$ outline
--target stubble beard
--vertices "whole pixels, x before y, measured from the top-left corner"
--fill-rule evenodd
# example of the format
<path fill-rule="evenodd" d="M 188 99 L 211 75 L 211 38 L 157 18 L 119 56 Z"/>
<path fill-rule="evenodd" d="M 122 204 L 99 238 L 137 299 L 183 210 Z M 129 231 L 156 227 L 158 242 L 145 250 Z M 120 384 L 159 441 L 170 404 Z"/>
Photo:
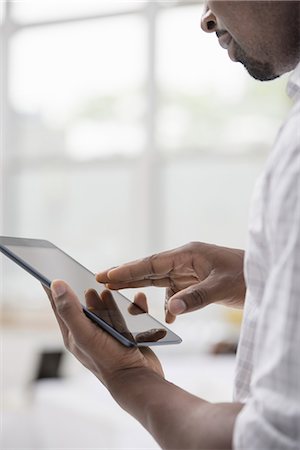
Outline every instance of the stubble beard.
<path fill-rule="evenodd" d="M 251 57 L 235 42 L 235 57 L 236 61 L 241 63 L 252 77 L 257 80 L 262 81 L 270 81 L 276 79 L 281 75 L 275 73 L 273 66 L 269 63 L 261 62 Z"/>

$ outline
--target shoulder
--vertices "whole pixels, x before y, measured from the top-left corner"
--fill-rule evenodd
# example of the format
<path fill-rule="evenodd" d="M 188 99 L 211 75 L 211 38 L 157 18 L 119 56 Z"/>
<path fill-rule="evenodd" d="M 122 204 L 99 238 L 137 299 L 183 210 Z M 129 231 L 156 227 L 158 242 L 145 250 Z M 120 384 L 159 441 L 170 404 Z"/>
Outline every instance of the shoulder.
<path fill-rule="evenodd" d="M 272 153 L 267 164 L 266 171 L 267 178 L 269 182 L 271 191 L 276 190 L 277 186 L 283 183 L 287 185 L 300 175 L 300 96 L 298 100 L 294 105 L 280 129 L 277 136 Z"/>
<path fill-rule="evenodd" d="M 287 238 L 292 228 L 298 230 L 300 217 L 300 100 L 294 104 L 284 123 L 279 131 L 274 147 L 268 161 L 265 172 L 264 181 L 264 213 L 267 235 L 274 244 L 278 240 L 282 241 L 283 237 Z"/>

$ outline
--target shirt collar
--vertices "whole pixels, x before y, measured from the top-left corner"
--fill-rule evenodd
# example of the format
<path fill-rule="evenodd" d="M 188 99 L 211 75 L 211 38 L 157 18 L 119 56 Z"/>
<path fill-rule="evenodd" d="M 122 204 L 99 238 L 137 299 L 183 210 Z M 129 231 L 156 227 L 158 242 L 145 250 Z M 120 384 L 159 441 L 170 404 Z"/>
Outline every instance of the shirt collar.
<path fill-rule="evenodd" d="M 300 61 L 299 63 L 291 74 L 289 78 L 288 84 L 287 87 L 287 92 L 290 97 L 293 98 L 299 95 L 300 93 Z"/>

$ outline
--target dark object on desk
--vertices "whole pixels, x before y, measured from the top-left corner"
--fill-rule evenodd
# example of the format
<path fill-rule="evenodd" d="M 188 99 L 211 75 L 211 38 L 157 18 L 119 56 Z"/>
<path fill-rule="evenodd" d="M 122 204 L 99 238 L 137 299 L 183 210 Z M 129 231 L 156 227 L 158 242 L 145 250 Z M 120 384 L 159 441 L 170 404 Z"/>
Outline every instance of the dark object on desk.
<path fill-rule="evenodd" d="M 33 380 L 36 381 L 43 379 L 56 378 L 62 378 L 61 371 L 61 365 L 63 358 L 64 352 L 60 350 L 58 351 L 44 351 L 39 354 L 38 365 L 36 375 Z"/>
<path fill-rule="evenodd" d="M 210 351 L 211 354 L 216 354 L 214 355 L 223 354 L 236 354 L 237 350 L 237 343 L 233 342 L 223 341 L 221 341 L 213 345 Z"/>

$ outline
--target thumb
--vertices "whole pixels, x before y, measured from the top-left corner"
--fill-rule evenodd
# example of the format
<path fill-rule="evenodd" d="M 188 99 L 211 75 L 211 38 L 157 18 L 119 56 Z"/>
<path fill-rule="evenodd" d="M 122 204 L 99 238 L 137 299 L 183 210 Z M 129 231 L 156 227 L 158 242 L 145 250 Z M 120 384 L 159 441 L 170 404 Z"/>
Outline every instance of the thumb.
<path fill-rule="evenodd" d="M 54 280 L 51 285 L 51 291 L 54 302 L 54 306 L 58 315 L 65 324 L 78 343 L 84 343 L 84 341 L 88 340 L 93 332 L 92 322 L 89 321 L 83 312 L 82 307 L 76 295 L 68 285 L 64 281 L 58 280 Z"/>
<path fill-rule="evenodd" d="M 169 299 L 168 305 L 168 309 L 171 314 L 176 315 L 200 309 L 214 302 L 216 299 L 218 289 L 217 285 L 213 276 L 210 276 L 200 283 L 192 285 L 187 288 L 180 291 L 174 295 Z"/>

